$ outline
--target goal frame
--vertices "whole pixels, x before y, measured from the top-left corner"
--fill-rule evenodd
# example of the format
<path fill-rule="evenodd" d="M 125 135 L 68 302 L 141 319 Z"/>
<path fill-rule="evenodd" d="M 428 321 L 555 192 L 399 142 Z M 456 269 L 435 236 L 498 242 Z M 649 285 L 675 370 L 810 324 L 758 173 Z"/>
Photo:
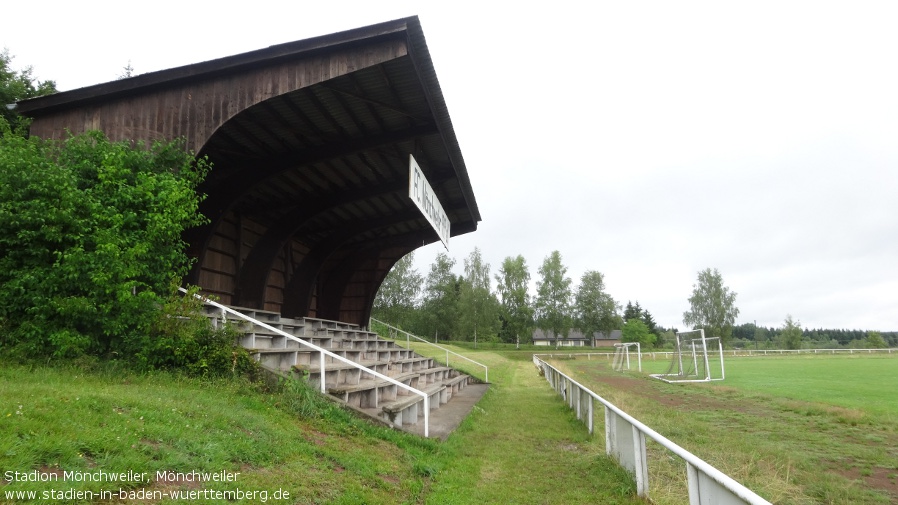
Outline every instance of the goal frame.
<path fill-rule="evenodd" d="M 638 371 L 642 373 L 641 356 L 641 347 L 639 342 L 629 342 L 625 343 L 614 343 L 615 353 L 613 357 L 612 368 L 616 371 L 631 370 L 630 357 L 630 348 L 635 346 L 638 365 Z M 626 368 L 623 367 L 625 363 Z"/>
<path fill-rule="evenodd" d="M 721 381 L 725 379 L 725 370 L 722 340 L 718 337 L 706 337 L 703 328 L 676 333 L 676 348 L 672 355 L 672 361 L 668 373 L 658 374 L 650 374 L 651 377 L 670 383 L 687 383 Z M 715 342 L 719 353 L 720 373 L 719 377 L 715 377 L 712 371 L 709 356 L 709 342 Z M 692 373 L 688 373 L 683 364 L 684 357 L 692 360 Z M 703 365 L 704 377 L 698 375 L 699 359 Z M 687 334 L 693 334 L 697 332 L 701 334 L 699 338 L 687 338 Z M 675 369 L 677 373 L 670 373 Z"/>

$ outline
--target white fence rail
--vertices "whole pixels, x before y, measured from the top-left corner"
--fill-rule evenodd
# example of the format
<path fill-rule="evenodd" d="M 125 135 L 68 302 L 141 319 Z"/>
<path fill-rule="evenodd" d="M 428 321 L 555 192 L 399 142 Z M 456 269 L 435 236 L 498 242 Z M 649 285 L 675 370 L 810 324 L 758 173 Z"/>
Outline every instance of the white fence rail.
<path fill-rule="evenodd" d="M 844 355 L 894 354 L 898 355 L 898 348 L 885 348 L 883 349 L 801 349 L 797 350 L 757 349 L 738 349 L 722 350 L 723 356 L 741 357 L 754 356 L 779 356 L 808 354 L 821 355 L 826 354 L 837 355 L 846 354 Z M 549 353 L 539 353 L 540 356 L 573 358 L 582 357 L 589 359 L 593 357 L 614 358 L 615 352 L 561 352 L 557 351 Z M 651 359 L 663 358 L 670 359 L 674 352 L 670 351 L 653 351 L 649 352 L 642 352 L 641 356 Z"/>
<path fill-rule="evenodd" d="M 390 332 L 390 338 L 399 339 L 394 338 L 393 335 L 404 334 L 406 337 L 407 343 L 407 347 L 410 347 L 410 339 L 414 339 L 439 349 L 446 352 L 445 358 L 446 365 L 450 366 L 449 354 L 451 354 L 468 361 L 476 365 L 483 367 L 485 375 L 484 382 L 488 383 L 488 367 L 467 357 L 426 340 L 422 338 L 388 324 L 373 318 L 370 318 L 371 321 L 387 327 Z"/>
<path fill-rule="evenodd" d="M 205 304 L 218 308 L 224 314 L 230 314 L 266 329 L 298 343 L 303 346 L 319 352 L 320 366 L 320 386 L 322 394 L 326 394 L 325 377 L 326 366 L 325 361 L 325 355 L 338 361 L 352 366 L 419 396 L 423 397 L 424 419 L 424 438 L 429 437 L 429 396 L 423 392 L 387 376 L 313 344 L 226 306 L 208 299 L 198 294 L 193 295 Z M 188 295 L 188 291 L 183 288 L 178 290 Z"/>
<path fill-rule="evenodd" d="M 634 475 L 639 496 L 649 498 L 648 454 L 646 448 L 646 436 L 685 461 L 690 505 L 771 505 L 769 502 L 733 479 L 666 438 L 572 379 L 535 355 L 533 361 L 549 383 L 565 400 L 580 420 L 586 423 L 590 433 L 594 432 L 594 403 L 597 402 L 604 406 L 606 453 L 612 456 L 626 469 Z"/>

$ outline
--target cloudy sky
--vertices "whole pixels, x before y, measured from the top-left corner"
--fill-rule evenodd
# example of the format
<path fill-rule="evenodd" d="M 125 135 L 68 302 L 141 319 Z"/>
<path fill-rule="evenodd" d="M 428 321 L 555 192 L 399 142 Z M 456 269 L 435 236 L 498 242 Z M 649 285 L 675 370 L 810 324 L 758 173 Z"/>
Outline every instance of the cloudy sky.
<path fill-rule="evenodd" d="M 898 29 L 898 2 L 771 1 L 731 2 L 552 1 L 538 4 L 460 0 L 439 2 L 383 1 L 222 3 L 160 0 L 149 3 L 47 1 L 12 14 L 0 33 L 0 47 L 9 48 L 15 69 L 32 65 L 35 78 L 55 80 L 62 91 L 116 79 L 130 62 L 136 75 L 412 15 L 420 18 L 484 219 L 477 232 L 451 239 L 449 252 L 461 273 L 463 260 L 478 246 L 495 275 L 504 257 L 523 255 L 535 280 L 538 267 L 553 250 L 559 251 L 575 285 L 587 269 L 603 272 L 609 293 L 619 302 L 638 301 L 663 326 L 679 326 L 699 270 L 716 267 L 737 297 L 739 321 L 779 327 L 788 313 L 807 327 L 898 331 Z M 436 243 L 415 253 L 422 275 L 442 246 Z"/>

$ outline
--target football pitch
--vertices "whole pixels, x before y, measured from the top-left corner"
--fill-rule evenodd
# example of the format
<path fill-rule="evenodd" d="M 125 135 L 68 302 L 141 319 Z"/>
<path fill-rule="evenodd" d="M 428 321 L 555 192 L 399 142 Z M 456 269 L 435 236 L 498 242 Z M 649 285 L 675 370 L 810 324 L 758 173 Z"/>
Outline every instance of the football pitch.
<path fill-rule="evenodd" d="M 898 355 L 873 354 L 724 357 L 726 378 L 716 382 L 671 384 L 649 377 L 649 373 L 663 373 L 668 369 L 670 358 L 659 354 L 655 360 L 647 352 L 642 359 L 642 373 L 634 371 L 613 372 L 610 359 L 583 358 L 553 362 L 565 373 L 658 432 L 776 504 L 879 504 L 898 503 Z M 679 490 L 683 469 L 677 464 L 667 465 L 663 456 L 650 459 L 650 478 L 654 503 L 683 503 L 685 490 Z"/>
<path fill-rule="evenodd" d="M 835 406 L 862 410 L 871 414 L 898 416 L 898 354 L 805 354 L 805 355 L 733 357 L 728 355 L 724 359 L 726 378 L 718 384 L 739 389 L 747 393 L 760 393 L 782 398 L 828 404 Z M 643 358 L 643 372 L 658 373 L 666 370 L 669 363 L 667 358 L 649 359 Z M 710 359 L 710 368 L 715 371 L 719 369 L 719 359 Z"/>

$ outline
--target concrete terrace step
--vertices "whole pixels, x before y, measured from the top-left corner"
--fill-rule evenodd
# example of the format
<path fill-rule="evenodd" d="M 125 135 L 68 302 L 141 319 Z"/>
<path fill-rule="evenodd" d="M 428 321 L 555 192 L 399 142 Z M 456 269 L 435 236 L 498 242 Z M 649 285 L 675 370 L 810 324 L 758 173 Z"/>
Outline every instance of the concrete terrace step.
<path fill-rule="evenodd" d="M 381 416 L 396 427 L 401 428 L 405 425 L 417 425 L 419 417 L 423 417 L 423 398 L 418 395 L 409 395 L 408 397 L 395 400 L 391 402 L 386 402 L 381 405 Z M 430 411 L 440 408 L 441 404 L 446 404 L 441 400 L 442 394 L 447 387 L 443 385 L 433 385 L 420 390 L 428 396 Z"/>
<path fill-rule="evenodd" d="M 275 331 L 231 314 L 223 318 L 243 333 L 237 342 L 244 347 L 264 366 L 270 369 L 301 376 L 317 389 L 323 381 L 325 391 L 351 408 L 392 426 L 423 435 L 423 397 L 373 375 L 379 373 L 427 394 L 431 411 L 429 418 L 436 431 L 431 430 L 431 436 L 446 437 L 465 416 L 458 416 L 459 408 L 446 408 L 446 416 L 440 412 L 444 406 L 451 406 L 455 397 L 469 405 L 461 407 L 465 415 L 486 389 L 486 385 L 476 385 L 475 394 L 465 393 L 472 385 L 471 378 L 450 367 L 436 365 L 433 358 L 424 357 L 376 334 L 353 324 L 314 318 L 288 318 L 272 311 L 239 307 L 234 309 L 271 327 L 324 349 L 359 365 L 348 364 L 329 355 L 324 356 L 324 372 L 321 371 L 321 353 Z M 206 315 L 217 325 L 223 320 L 220 310 L 207 310 Z"/>
<path fill-rule="evenodd" d="M 368 383 L 374 384 L 378 380 L 376 376 L 365 371 L 368 370 L 389 376 L 389 366 L 388 362 L 366 361 L 359 362 L 365 369 L 345 363 L 337 362 L 325 364 L 324 379 L 326 387 L 331 389 L 364 385 Z M 317 364 L 297 364 L 292 369 L 307 377 L 309 382 L 317 386 L 321 384 L 321 370 Z"/>
<path fill-rule="evenodd" d="M 400 367 L 403 372 L 415 371 L 432 367 L 434 358 L 428 358 L 417 355 L 412 351 L 400 348 L 371 352 L 359 349 L 333 348 L 325 348 L 328 352 L 355 362 L 360 362 L 365 360 L 385 362 L 393 366 Z M 256 356 L 257 360 L 284 371 L 295 365 L 310 365 L 316 368 L 320 362 L 320 352 L 316 350 L 300 347 L 297 343 L 297 347 L 277 348 L 249 348 L 250 353 Z M 325 363 L 341 362 L 332 356 L 325 354 Z"/>
<path fill-rule="evenodd" d="M 380 401 L 389 400 L 395 400 L 397 396 L 405 396 L 412 393 L 386 380 L 379 379 L 354 385 L 342 384 L 325 385 L 327 392 L 340 398 L 350 406 L 361 408 L 379 408 Z M 397 381 L 413 388 L 418 389 L 419 374 L 415 372 L 398 375 L 392 378 Z"/>

